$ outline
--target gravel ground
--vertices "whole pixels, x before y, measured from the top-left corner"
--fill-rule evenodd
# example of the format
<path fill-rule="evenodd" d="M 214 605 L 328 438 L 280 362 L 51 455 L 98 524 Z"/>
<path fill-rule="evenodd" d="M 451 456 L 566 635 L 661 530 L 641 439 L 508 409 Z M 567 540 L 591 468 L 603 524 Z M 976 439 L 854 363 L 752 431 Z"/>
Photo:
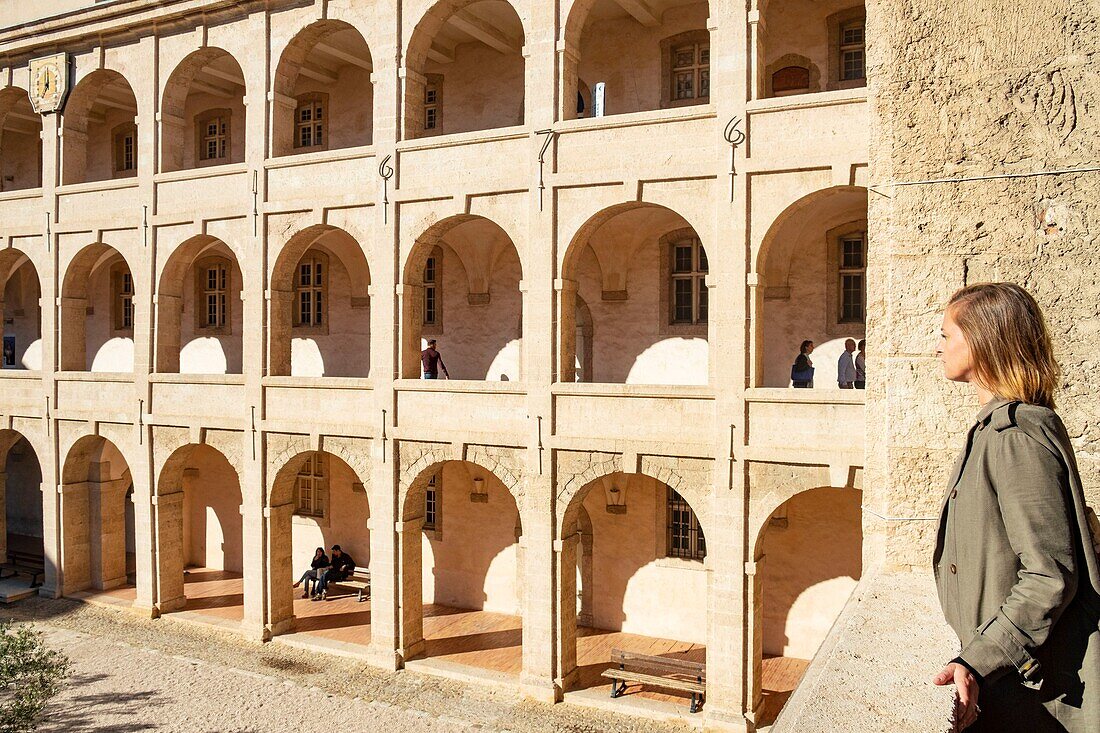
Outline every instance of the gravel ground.
<path fill-rule="evenodd" d="M 67 601 L 33 597 L 0 609 L 0 617 L 35 622 L 53 647 L 63 650 L 73 662 L 73 673 L 63 693 L 53 702 L 41 731 L 51 733 L 128 733 L 132 731 L 169 731 L 183 733 L 342 732 L 371 731 L 431 733 L 474 731 L 506 733 L 588 733 L 593 732 L 668 733 L 691 729 L 564 704 L 552 706 L 518 698 L 511 692 L 403 671 L 389 674 L 352 660 L 279 645 L 251 643 L 228 632 L 172 622 L 143 619 L 124 612 Z"/>

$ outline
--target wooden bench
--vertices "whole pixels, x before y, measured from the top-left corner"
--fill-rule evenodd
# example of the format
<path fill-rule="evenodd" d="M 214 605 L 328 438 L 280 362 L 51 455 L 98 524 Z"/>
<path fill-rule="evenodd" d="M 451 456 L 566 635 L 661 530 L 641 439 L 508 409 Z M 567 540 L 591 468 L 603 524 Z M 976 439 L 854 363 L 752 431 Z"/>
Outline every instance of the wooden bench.
<path fill-rule="evenodd" d="M 618 667 L 603 671 L 602 676 L 612 680 L 611 698 L 618 698 L 624 694 L 629 683 L 640 684 L 692 693 L 690 712 L 695 713 L 701 709 L 704 700 L 706 675 L 705 664 L 691 661 L 639 654 L 613 649 L 611 653 L 611 662 Z"/>
<path fill-rule="evenodd" d="M 330 587 L 340 586 L 346 588 L 357 590 L 357 601 L 362 602 L 370 598 L 370 570 L 362 569 L 357 568 L 345 579 L 337 581 L 331 581 L 329 584 Z"/>
<path fill-rule="evenodd" d="M 40 554 L 17 550 L 8 550 L 6 562 L 0 564 L 0 578 L 8 578 L 15 577 L 21 574 L 29 575 L 31 579 L 30 587 L 34 588 L 42 584 L 40 577 L 44 575 L 44 557 Z M 2 575 L 5 570 L 10 572 L 10 575 Z"/>

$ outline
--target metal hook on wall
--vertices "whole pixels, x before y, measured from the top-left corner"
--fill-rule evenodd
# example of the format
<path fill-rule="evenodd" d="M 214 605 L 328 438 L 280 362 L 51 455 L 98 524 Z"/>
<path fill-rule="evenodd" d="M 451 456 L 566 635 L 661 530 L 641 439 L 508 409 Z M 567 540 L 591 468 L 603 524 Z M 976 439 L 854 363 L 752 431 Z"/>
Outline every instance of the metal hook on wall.
<path fill-rule="evenodd" d="M 388 181 L 393 177 L 394 173 L 393 167 L 389 165 L 389 161 L 392 159 L 392 155 L 387 155 L 381 162 L 378 169 L 378 173 L 383 180 L 383 209 L 384 223 L 388 223 L 388 207 L 389 203 L 388 196 Z"/>
<path fill-rule="evenodd" d="M 740 117 L 733 117 L 724 129 L 723 138 L 731 145 L 730 168 L 729 174 L 730 178 L 730 202 L 734 202 L 734 190 L 736 169 L 735 164 L 736 149 L 746 141 L 746 135 L 740 128 L 742 120 Z"/>
<path fill-rule="evenodd" d="M 539 199 L 540 211 L 543 211 L 543 202 L 544 198 L 543 193 L 545 189 L 544 176 L 544 166 L 546 153 L 557 134 L 553 129 L 544 129 L 536 132 L 537 135 L 543 135 L 545 138 L 538 156 L 539 170 Z"/>

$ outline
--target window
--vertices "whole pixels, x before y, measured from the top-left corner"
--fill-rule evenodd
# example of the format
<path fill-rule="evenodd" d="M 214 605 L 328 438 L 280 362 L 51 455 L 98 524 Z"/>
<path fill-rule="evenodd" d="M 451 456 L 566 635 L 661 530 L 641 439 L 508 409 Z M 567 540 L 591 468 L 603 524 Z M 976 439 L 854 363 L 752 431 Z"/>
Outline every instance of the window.
<path fill-rule="evenodd" d="M 327 276 L 327 257 L 317 252 L 309 252 L 298 264 L 295 286 L 296 299 L 295 308 L 295 327 L 318 327 L 327 326 L 326 310 L 327 302 L 325 295 Z"/>
<path fill-rule="evenodd" d="M 125 123 L 116 127 L 113 132 L 114 148 L 114 165 L 116 176 L 123 177 L 136 174 L 137 147 L 136 136 L 136 125 L 132 123 Z"/>
<path fill-rule="evenodd" d="M 437 326 L 441 324 L 441 309 L 440 294 L 442 251 L 435 247 L 425 263 L 423 278 L 424 292 L 424 312 L 423 325 Z"/>
<path fill-rule="evenodd" d="M 112 268 L 112 282 L 114 297 L 114 312 L 113 317 L 115 330 L 132 332 L 134 325 L 134 285 L 132 275 L 125 263 L 119 263 Z"/>
<path fill-rule="evenodd" d="M 668 486 L 667 505 L 667 556 L 701 561 L 705 559 L 706 553 L 705 539 L 696 515 L 684 498 Z"/>
<path fill-rule="evenodd" d="M 299 97 L 295 115 L 295 148 L 327 148 L 327 94 L 313 93 Z"/>
<path fill-rule="evenodd" d="M 709 99 L 709 41 L 675 46 L 672 50 L 672 101 L 679 101 Z"/>
<path fill-rule="evenodd" d="M 195 264 L 195 292 L 196 328 L 211 333 L 228 333 L 230 322 L 230 306 L 229 293 L 231 282 L 231 263 L 223 257 L 206 257 Z"/>
<path fill-rule="evenodd" d="M 198 118 L 198 157 L 200 162 L 217 161 L 224 163 L 229 162 L 229 109 L 218 109 L 207 112 Z"/>
<path fill-rule="evenodd" d="M 705 281 L 708 270 L 708 263 L 705 251 L 697 237 L 692 236 L 676 240 L 670 245 L 671 263 L 670 273 L 671 281 L 670 290 L 671 318 L 673 324 L 705 324 L 708 319 L 708 291 Z"/>
<path fill-rule="evenodd" d="M 865 80 L 865 21 L 861 19 L 843 24 L 840 28 L 840 81 L 846 81 Z"/>
<path fill-rule="evenodd" d="M 863 231 L 843 236 L 838 241 L 839 302 L 840 308 L 839 323 L 863 323 L 865 319 L 866 287 L 866 236 Z"/>
<path fill-rule="evenodd" d="M 296 514 L 304 516 L 319 517 L 325 517 L 327 486 L 324 455 L 320 453 L 312 453 L 299 472 L 296 479 Z"/>
<path fill-rule="evenodd" d="M 424 89 L 424 130 L 430 132 L 439 132 L 441 128 L 441 106 L 442 84 L 443 77 L 439 74 L 427 74 Z"/>
<path fill-rule="evenodd" d="M 439 482 L 440 474 L 436 474 L 430 477 L 425 494 L 425 519 L 423 527 L 426 530 L 437 530 L 439 498 Z"/>

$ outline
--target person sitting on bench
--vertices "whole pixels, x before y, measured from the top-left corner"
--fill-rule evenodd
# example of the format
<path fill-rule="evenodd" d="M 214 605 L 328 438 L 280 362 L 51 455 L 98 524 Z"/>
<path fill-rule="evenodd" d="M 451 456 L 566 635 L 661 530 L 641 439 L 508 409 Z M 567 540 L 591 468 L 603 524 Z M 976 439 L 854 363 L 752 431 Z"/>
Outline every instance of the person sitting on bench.
<path fill-rule="evenodd" d="M 311 600 L 325 600 L 328 584 L 338 582 L 347 578 L 355 570 L 355 562 L 349 554 L 343 552 L 339 545 L 332 545 L 331 567 L 319 573 L 319 581 L 314 587 L 314 594 Z"/>
<path fill-rule="evenodd" d="M 293 586 L 295 589 L 304 582 L 305 586 L 302 598 L 306 598 L 310 596 L 310 582 L 312 581 L 315 589 L 319 581 L 319 574 L 331 565 L 329 559 L 322 547 L 317 547 L 311 563 L 311 569 L 307 570 Z"/>

